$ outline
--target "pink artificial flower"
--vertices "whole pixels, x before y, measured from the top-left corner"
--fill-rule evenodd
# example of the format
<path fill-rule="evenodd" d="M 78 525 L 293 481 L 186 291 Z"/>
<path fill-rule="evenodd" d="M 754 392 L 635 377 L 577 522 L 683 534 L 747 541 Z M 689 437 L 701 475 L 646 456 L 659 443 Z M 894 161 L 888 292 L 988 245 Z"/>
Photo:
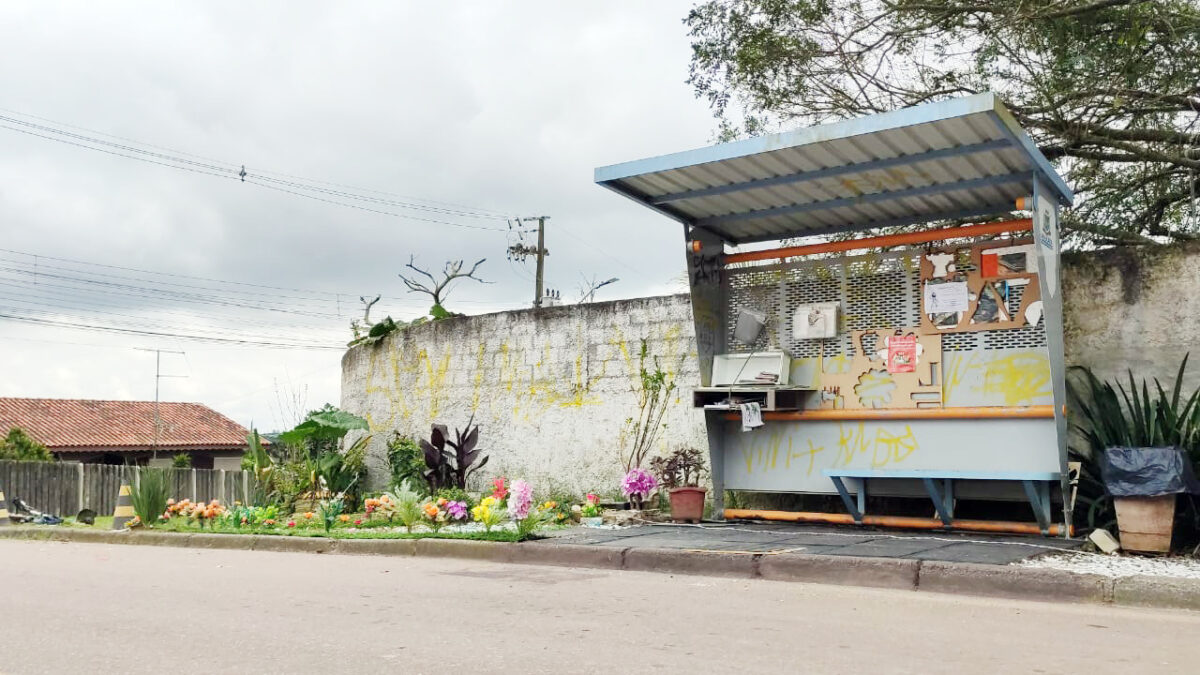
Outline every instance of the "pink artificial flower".
<path fill-rule="evenodd" d="M 654 490 L 658 484 L 657 479 L 647 471 L 641 468 L 635 468 L 630 470 L 622 480 L 622 492 L 627 496 L 637 496 L 643 499 L 647 498 Z"/>
<path fill-rule="evenodd" d="M 292 528 L 296 527 L 296 522 L 293 520 L 287 523 L 287 527 Z"/>
<path fill-rule="evenodd" d="M 521 520 L 527 517 L 531 508 L 533 499 L 532 494 L 532 487 L 524 480 L 518 479 L 511 482 L 511 498 L 508 503 L 509 516 L 515 520 Z"/>
<path fill-rule="evenodd" d="M 354 521 L 354 525 L 360 525 L 363 523 L 362 519 L 357 519 Z"/>

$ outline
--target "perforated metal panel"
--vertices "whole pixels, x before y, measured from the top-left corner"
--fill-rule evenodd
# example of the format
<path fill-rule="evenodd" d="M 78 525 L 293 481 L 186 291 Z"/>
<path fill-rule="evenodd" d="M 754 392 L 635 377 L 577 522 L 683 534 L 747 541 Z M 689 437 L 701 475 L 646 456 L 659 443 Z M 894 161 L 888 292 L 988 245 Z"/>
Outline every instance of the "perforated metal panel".
<path fill-rule="evenodd" d="M 743 353 L 770 347 L 781 348 L 794 358 L 853 355 L 849 331 L 876 328 L 895 328 L 918 325 L 920 306 L 919 251 L 908 250 L 881 254 L 831 257 L 765 265 L 751 263 L 725 268 L 725 280 L 729 309 L 726 315 L 729 351 Z M 942 350 L 948 352 L 1045 347 L 1045 327 L 1040 323 L 1036 326 L 1014 329 L 942 334 Z M 792 339 L 792 327 L 796 308 L 801 305 L 836 301 L 840 304 L 839 336 L 831 339 Z M 749 308 L 766 314 L 768 327 L 755 345 L 747 345 L 733 340 L 738 308 Z M 1010 286 L 1006 305 L 1011 313 L 1017 313 L 1024 290 L 1023 286 Z M 969 263 L 961 260 L 960 269 L 970 269 Z"/>

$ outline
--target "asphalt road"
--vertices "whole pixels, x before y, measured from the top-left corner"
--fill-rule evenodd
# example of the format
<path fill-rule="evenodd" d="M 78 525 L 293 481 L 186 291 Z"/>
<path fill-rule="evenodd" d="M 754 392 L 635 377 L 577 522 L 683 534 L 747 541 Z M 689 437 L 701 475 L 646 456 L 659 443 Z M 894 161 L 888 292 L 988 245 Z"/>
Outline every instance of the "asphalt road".
<path fill-rule="evenodd" d="M 1195 672 L 1200 655 L 1200 613 L 1009 601 L 804 584 L 498 564 L 421 558 L 365 557 L 15 541 L 0 541 L 0 673 L 276 672 L 507 673 L 790 672 L 823 673 L 1132 673 Z"/>

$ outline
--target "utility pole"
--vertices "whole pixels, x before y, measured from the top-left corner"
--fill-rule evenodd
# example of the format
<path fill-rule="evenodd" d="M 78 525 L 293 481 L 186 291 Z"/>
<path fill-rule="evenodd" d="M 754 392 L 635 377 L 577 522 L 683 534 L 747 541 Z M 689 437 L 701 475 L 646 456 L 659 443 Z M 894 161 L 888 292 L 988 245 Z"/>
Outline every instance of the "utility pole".
<path fill-rule="evenodd" d="M 155 401 L 154 409 L 155 419 L 152 446 L 152 458 L 157 458 L 157 453 L 161 424 L 159 400 L 160 382 L 161 378 L 168 377 L 187 377 L 184 375 L 163 375 L 160 370 L 161 364 L 161 353 L 184 355 L 186 352 L 147 348 L 133 348 L 138 351 L 154 352 L 156 356 L 155 393 Z"/>
<path fill-rule="evenodd" d="M 536 277 L 536 291 L 534 303 L 534 307 L 541 307 L 544 290 L 543 288 L 544 278 L 544 261 L 545 255 L 544 238 L 545 234 L 544 229 L 545 217 L 538 217 L 538 233 L 537 254 Z"/>
<path fill-rule="evenodd" d="M 549 255 L 549 251 L 545 248 L 545 221 L 549 220 L 549 216 L 531 216 L 517 219 L 517 223 L 538 221 L 538 239 L 536 248 L 521 243 L 512 245 L 508 247 L 509 260 L 515 258 L 523 261 L 528 255 L 536 256 L 536 269 L 534 307 L 541 307 L 544 290 L 544 258 Z"/>

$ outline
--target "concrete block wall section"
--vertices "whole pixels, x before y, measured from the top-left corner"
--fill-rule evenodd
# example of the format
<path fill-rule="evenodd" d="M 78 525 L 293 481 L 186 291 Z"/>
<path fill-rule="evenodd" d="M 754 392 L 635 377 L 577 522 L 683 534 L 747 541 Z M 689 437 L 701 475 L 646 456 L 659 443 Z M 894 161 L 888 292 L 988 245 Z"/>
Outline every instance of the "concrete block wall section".
<path fill-rule="evenodd" d="M 386 443 L 394 431 L 415 438 L 427 435 L 432 422 L 461 428 L 473 415 L 481 427 L 481 445 L 491 458 L 480 483 L 494 475 L 527 478 L 541 494 L 615 489 L 621 474 L 621 433 L 627 419 L 636 415 L 640 341 L 645 340 L 650 355 L 680 384 L 671 401 L 660 451 L 683 444 L 707 447 L 701 417 L 691 409 L 689 387 L 699 379 L 687 296 L 669 296 L 501 313 L 450 320 L 398 332 L 374 345 L 351 349 L 343 358 L 342 407 L 367 417 L 373 433 L 369 454 L 373 485 L 385 484 L 383 464 Z"/>
<path fill-rule="evenodd" d="M 434 421 L 462 427 L 473 414 L 481 426 L 481 446 L 492 456 L 486 474 L 528 478 L 541 495 L 557 489 L 579 494 L 591 490 L 614 491 L 621 474 L 621 431 L 626 419 L 637 413 L 635 388 L 641 339 L 678 382 L 659 452 L 684 444 L 706 447 L 702 415 L 691 407 L 690 390 L 699 380 L 690 304 L 686 294 L 465 317 L 418 327 L 390 336 L 376 345 L 353 348 L 343 358 L 342 407 L 367 417 L 374 433 L 369 457 L 375 486 L 386 482 L 382 467 L 384 445 L 393 430 L 414 437 L 425 435 Z M 1199 243 L 1067 254 L 1063 269 L 1068 362 L 1092 367 L 1104 377 L 1123 377 L 1127 366 L 1139 376 L 1171 381 L 1182 357 L 1200 340 L 1200 293 L 1200 247 Z M 1200 385 L 1199 364 L 1188 379 L 1189 386 Z"/>

